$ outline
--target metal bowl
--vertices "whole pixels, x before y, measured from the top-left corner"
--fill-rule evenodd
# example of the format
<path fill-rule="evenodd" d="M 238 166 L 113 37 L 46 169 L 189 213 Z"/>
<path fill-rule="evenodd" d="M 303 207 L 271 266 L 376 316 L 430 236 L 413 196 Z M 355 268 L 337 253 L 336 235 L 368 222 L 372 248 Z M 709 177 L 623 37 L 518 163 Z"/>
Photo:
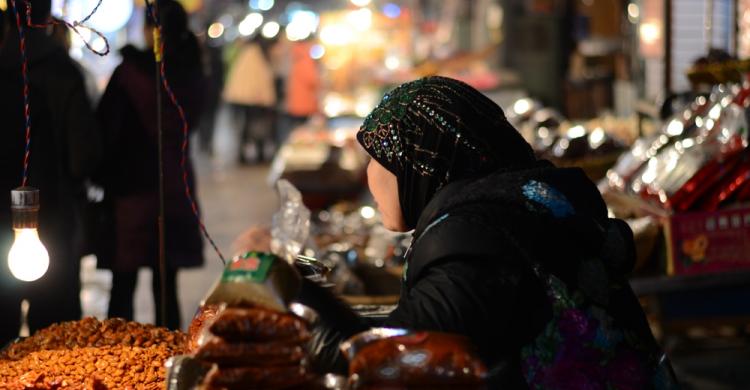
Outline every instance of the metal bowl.
<path fill-rule="evenodd" d="M 344 390 L 348 389 L 348 380 L 346 377 L 329 373 L 320 378 L 319 383 L 322 388 L 329 390 Z"/>
<path fill-rule="evenodd" d="M 289 311 L 306 321 L 308 325 L 312 326 L 316 324 L 318 320 L 318 315 L 316 311 L 311 308 L 297 302 L 292 302 L 289 306 Z"/>
<path fill-rule="evenodd" d="M 188 355 L 178 355 L 168 359 L 165 365 L 167 371 L 166 384 L 165 388 L 168 390 L 186 390 L 195 389 L 202 381 L 205 376 L 211 370 L 212 365 L 200 361 Z"/>

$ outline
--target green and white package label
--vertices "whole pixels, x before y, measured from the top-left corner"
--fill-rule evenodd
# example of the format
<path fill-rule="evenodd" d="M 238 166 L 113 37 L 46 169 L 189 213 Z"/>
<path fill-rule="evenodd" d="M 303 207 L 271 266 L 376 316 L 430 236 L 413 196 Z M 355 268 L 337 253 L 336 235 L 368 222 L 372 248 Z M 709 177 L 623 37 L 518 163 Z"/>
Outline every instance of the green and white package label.
<path fill-rule="evenodd" d="M 268 276 L 272 264 L 276 258 L 274 255 L 261 252 L 248 252 L 244 254 L 236 257 L 226 266 L 221 278 L 222 282 L 243 282 L 264 283 Z"/>

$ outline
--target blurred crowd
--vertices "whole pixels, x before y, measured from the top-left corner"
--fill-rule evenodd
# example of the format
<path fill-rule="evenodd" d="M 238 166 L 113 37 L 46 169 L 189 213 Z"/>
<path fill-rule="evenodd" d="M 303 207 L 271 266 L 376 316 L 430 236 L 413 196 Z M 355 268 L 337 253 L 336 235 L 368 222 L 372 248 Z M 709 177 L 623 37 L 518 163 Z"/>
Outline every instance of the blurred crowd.
<path fill-rule="evenodd" d="M 307 41 L 289 42 L 278 38 L 270 39 L 258 35 L 249 39 L 237 41 L 234 47 L 227 50 L 227 71 L 225 81 L 223 75 L 224 64 L 220 61 L 212 60 L 211 82 L 215 92 L 221 91 L 221 99 L 217 95 L 213 102 L 223 101 L 230 105 L 240 137 L 240 149 L 239 158 L 241 163 L 249 163 L 266 161 L 272 157 L 276 149 L 291 129 L 304 122 L 319 111 L 318 100 L 320 85 L 319 73 L 317 65 L 310 55 L 311 42 Z M 212 129 L 210 119 L 202 130 L 201 140 L 204 150 L 211 150 Z M 213 57 L 219 54 L 214 52 Z"/>
<path fill-rule="evenodd" d="M 163 88 L 162 104 L 166 255 L 168 263 L 163 276 L 158 266 L 158 229 L 159 195 L 156 75 L 153 31 L 156 27 L 147 12 L 144 16 L 144 48 L 129 44 L 118 50 L 122 59 L 100 95 L 88 71 L 69 56 L 70 35 L 65 26 L 51 23 L 51 0 L 32 0 L 31 21 L 43 27 L 22 25 L 28 65 L 31 130 L 31 148 L 28 185 L 41 190 L 40 236 L 50 255 L 50 269 L 41 279 L 30 283 L 13 279 L 8 267 L 0 267 L 0 311 L 5 315 L 0 327 L 0 345 L 18 336 L 22 323 L 21 301 L 29 300 L 31 308 L 26 319 L 32 331 L 59 321 L 81 318 L 80 291 L 80 258 L 95 253 L 98 267 L 113 271 L 109 316 L 133 319 L 133 300 L 139 268 L 152 268 L 155 308 L 166 299 L 167 313 L 156 312 L 156 321 L 175 329 L 181 326 L 176 282 L 178 270 L 203 265 L 203 243 L 193 209 L 185 196 L 185 187 L 196 194 L 194 169 L 188 152 L 185 167 L 181 165 L 182 120 Z M 185 112 L 190 134 L 196 131 L 201 150 L 211 153 L 216 113 L 223 104 L 231 108 L 241 163 L 259 163 L 270 160 L 290 129 L 318 112 L 318 67 L 309 54 L 310 42 L 288 42 L 254 37 L 223 49 L 207 45 L 189 30 L 189 16 L 177 0 L 156 1 L 165 49 L 166 78 Z M 0 182 L 5 193 L 21 185 L 25 141 L 24 94 L 19 32 L 12 6 L 0 13 L 0 113 L 5 129 L 0 136 Z M 0 253 L 7 253 L 14 239 L 10 228 L 0 229 Z M 0 226 L 11 226 L 10 207 L 0 207 Z M 166 295 L 161 297 L 163 281 Z"/>

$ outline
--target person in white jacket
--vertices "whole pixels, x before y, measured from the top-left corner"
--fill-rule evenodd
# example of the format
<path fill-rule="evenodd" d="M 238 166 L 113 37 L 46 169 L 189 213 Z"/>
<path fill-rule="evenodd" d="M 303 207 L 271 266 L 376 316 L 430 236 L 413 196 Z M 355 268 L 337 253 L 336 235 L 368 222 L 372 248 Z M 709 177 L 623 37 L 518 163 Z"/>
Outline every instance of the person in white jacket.
<path fill-rule="evenodd" d="M 274 83 L 274 77 L 267 53 L 267 48 L 262 39 L 258 36 L 243 44 L 235 61 L 230 70 L 223 92 L 223 100 L 233 106 L 239 124 L 240 142 L 240 163 L 246 163 L 255 160 L 261 161 L 273 157 L 268 152 L 274 150 L 273 139 L 273 121 L 276 102 L 276 93 Z"/>

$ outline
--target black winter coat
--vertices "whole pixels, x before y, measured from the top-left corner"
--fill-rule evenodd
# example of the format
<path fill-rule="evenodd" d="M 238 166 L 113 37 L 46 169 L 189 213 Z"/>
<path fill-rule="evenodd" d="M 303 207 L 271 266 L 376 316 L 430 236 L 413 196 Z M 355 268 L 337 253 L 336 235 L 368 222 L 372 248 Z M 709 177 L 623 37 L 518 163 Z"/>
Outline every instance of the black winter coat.
<path fill-rule="evenodd" d="M 158 215 L 158 153 L 155 61 L 152 51 L 142 51 L 127 45 L 121 52 L 124 60 L 115 70 L 99 103 L 97 115 L 105 137 L 107 154 L 104 163 L 97 175 L 97 181 L 104 186 L 107 201 L 113 209 L 113 230 L 104 233 L 102 240 L 112 246 L 100 248 L 97 256 L 100 260 L 99 266 L 121 271 L 135 271 L 140 267 L 155 266 L 158 253 L 157 219 Z M 162 101 L 164 140 L 166 255 L 171 267 L 199 267 L 203 261 L 201 233 L 185 195 L 181 167 L 182 125 L 177 111 L 163 90 Z M 182 67 L 178 64 L 167 62 L 170 83 L 185 112 L 191 133 L 199 120 L 203 105 L 204 78 L 200 67 Z M 197 202 L 192 162 L 188 154 L 186 165 L 189 185 Z"/>
<path fill-rule="evenodd" d="M 635 384 L 652 383 L 660 353 L 638 302 L 627 283 L 626 276 L 634 265 L 634 249 L 631 232 L 625 223 L 607 218 L 606 208 L 595 186 L 577 169 L 558 169 L 541 162 L 537 168 L 518 172 L 501 172 L 479 179 L 451 183 L 438 192 L 421 215 L 407 259 L 399 304 L 386 321 L 385 326 L 459 333 L 471 338 L 491 371 L 491 388 L 527 388 L 527 383 L 541 380 L 526 377 L 536 363 L 536 355 L 555 351 L 539 351 L 544 335 L 554 333 L 560 338 L 551 344 L 559 349 L 578 344 L 573 339 L 567 344 L 559 340 L 572 337 L 565 333 L 567 317 L 581 314 L 577 325 L 588 331 L 574 337 L 594 336 L 596 320 L 584 317 L 593 310 L 610 319 L 613 329 L 621 329 L 636 342 L 642 353 L 631 362 L 642 375 Z M 320 292 L 311 293 L 314 287 L 307 285 L 303 293 L 314 297 L 307 302 L 322 311 L 323 320 L 330 328 L 317 334 L 315 347 L 324 367 L 346 368 L 336 348 L 339 341 L 368 327 L 364 322 L 329 304 L 323 307 Z M 558 351 L 574 367 L 549 367 L 547 377 L 561 383 L 547 384 L 543 387 L 585 386 L 588 374 L 603 384 L 611 376 L 618 385 L 618 374 L 602 371 L 600 376 L 589 374 L 600 367 L 599 361 L 578 362 L 584 351 Z M 578 308 L 559 309 L 559 302 L 549 299 L 550 287 L 555 283 L 570 291 L 580 303 Z"/>
<path fill-rule="evenodd" d="M 10 210 L 10 191 L 21 185 L 25 139 L 23 92 L 18 34 L 14 26 L 10 26 L 5 41 L 0 44 L 0 200 L 0 311 L 3 315 L 0 328 L 0 342 L 18 333 L 20 300 L 25 297 L 31 301 L 30 324 L 33 330 L 58 321 L 77 319 L 81 313 L 78 295 L 79 267 L 73 246 L 75 234 L 79 230 L 77 212 L 84 200 L 83 182 L 99 164 L 102 151 L 101 142 L 80 69 L 69 57 L 65 49 L 42 29 L 26 29 L 26 42 L 30 84 L 31 148 L 28 184 L 40 190 L 40 237 L 50 254 L 50 268 L 45 276 L 34 282 L 21 282 L 13 278 L 6 264 L 7 254 L 13 239 Z"/>

